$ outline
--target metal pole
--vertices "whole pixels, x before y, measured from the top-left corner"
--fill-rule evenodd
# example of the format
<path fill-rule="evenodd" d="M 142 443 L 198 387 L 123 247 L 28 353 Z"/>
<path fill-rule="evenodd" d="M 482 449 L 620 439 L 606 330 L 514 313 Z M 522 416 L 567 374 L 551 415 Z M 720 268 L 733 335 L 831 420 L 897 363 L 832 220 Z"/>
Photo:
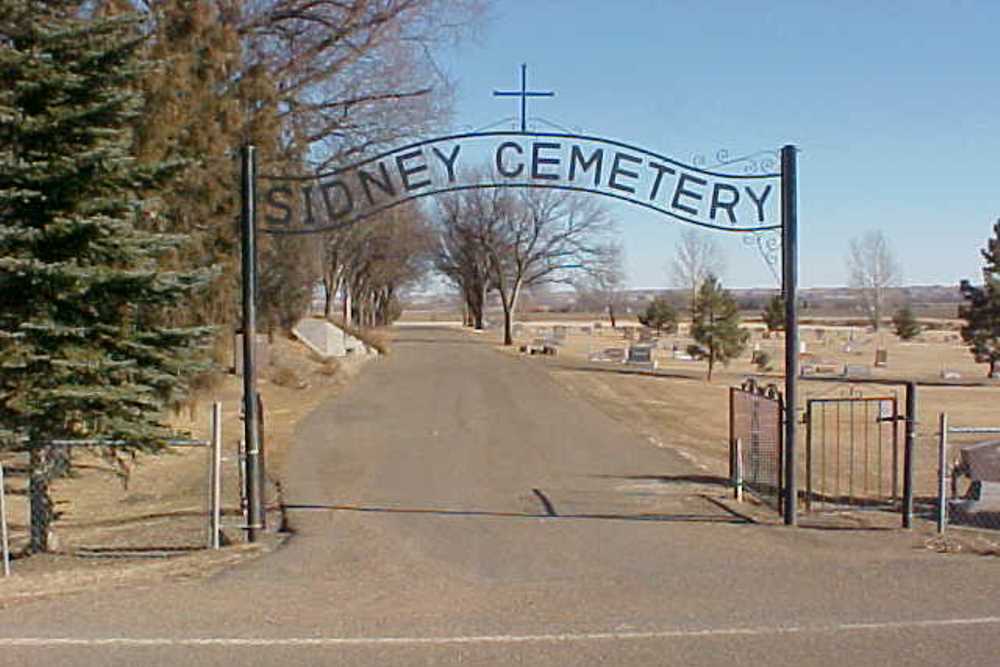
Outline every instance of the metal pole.
<path fill-rule="evenodd" d="M 805 468 L 806 480 L 806 490 L 805 505 L 807 513 L 812 511 L 812 500 L 814 491 L 813 486 L 813 444 L 812 440 L 813 424 L 813 407 L 812 398 L 807 401 L 805 424 L 806 428 L 806 464 Z"/>
<path fill-rule="evenodd" d="M 742 444 L 741 439 L 736 438 L 734 442 L 733 462 L 734 462 L 733 478 L 734 488 L 734 499 L 738 502 L 743 502 L 743 481 L 742 458 Z"/>
<path fill-rule="evenodd" d="M 526 133 L 526 99 L 527 95 L 526 76 L 526 64 L 522 64 L 521 69 L 522 78 L 521 101 L 521 132 Z"/>
<path fill-rule="evenodd" d="M 0 551 L 2 551 L 3 571 L 4 577 L 8 577 L 11 575 L 9 551 L 9 542 L 8 527 L 6 517 L 6 508 L 3 464 L 0 462 Z"/>
<path fill-rule="evenodd" d="M 940 534 L 945 532 L 947 521 L 947 479 L 948 421 L 946 413 L 940 413 L 939 418 L 938 487 L 937 532 Z"/>
<path fill-rule="evenodd" d="M 736 478 L 735 447 L 735 392 L 738 390 L 734 387 L 730 387 L 729 392 L 729 432 L 730 454 L 729 468 L 730 478 L 734 483 Z"/>
<path fill-rule="evenodd" d="M 248 542 L 255 542 L 258 530 L 263 530 L 262 491 L 259 484 L 260 477 L 258 470 L 260 452 L 259 448 L 255 353 L 256 341 L 256 211 L 255 206 L 256 192 L 256 173 L 255 146 L 246 144 L 242 149 L 241 225 L 242 243 L 243 379 L 243 399 L 247 473 L 245 479 L 248 507 L 246 532 Z"/>
<path fill-rule="evenodd" d="M 220 549 L 221 515 L 222 489 L 222 402 L 214 402 L 212 408 L 211 431 L 211 512 L 209 549 Z"/>
<path fill-rule="evenodd" d="M 916 414 L 916 383 L 907 381 L 905 400 L 906 404 L 904 452 L 904 482 L 902 514 L 902 524 L 904 528 L 911 528 L 913 515 L 913 491 L 914 461 Z"/>
<path fill-rule="evenodd" d="M 795 525 L 797 521 L 796 440 L 796 421 L 799 341 L 797 319 L 797 183 L 796 148 L 792 145 L 786 145 L 781 150 L 781 205 L 782 227 L 783 285 L 786 311 L 785 334 L 785 427 L 784 436 L 785 458 L 785 479 L 784 524 Z"/>

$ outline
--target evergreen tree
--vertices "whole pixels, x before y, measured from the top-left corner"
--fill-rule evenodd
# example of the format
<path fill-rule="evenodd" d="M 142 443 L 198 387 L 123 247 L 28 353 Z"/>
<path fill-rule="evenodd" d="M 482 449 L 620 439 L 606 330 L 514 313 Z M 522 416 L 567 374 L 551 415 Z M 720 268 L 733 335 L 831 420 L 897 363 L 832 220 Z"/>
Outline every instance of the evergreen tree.
<path fill-rule="evenodd" d="M 786 321 L 785 304 L 783 296 L 779 294 L 773 296 L 769 301 L 765 309 L 761 314 L 763 320 L 767 328 L 768 332 L 784 331 Z"/>
<path fill-rule="evenodd" d="M 717 362 L 727 366 L 729 361 L 742 353 L 749 338 L 749 332 L 740 328 L 740 318 L 737 304 L 729 292 L 725 290 L 714 276 L 709 275 L 700 287 L 694 305 L 694 316 L 692 326 L 692 336 L 697 343 L 689 349 L 698 357 L 707 359 L 708 363 L 707 379 L 711 382 L 713 369 Z"/>
<path fill-rule="evenodd" d="M 658 334 L 665 329 L 669 332 L 676 330 L 677 320 L 677 313 L 664 296 L 657 296 L 648 304 L 644 312 L 638 315 L 638 319 L 641 324 L 647 327 L 656 329 Z"/>
<path fill-rule="evenodd" d="M 917 321 L 909 304 L 904 304 L 894 315 L 892 319 L 897 336 L 904 341 L 913 339 L 921 332 L 921 328 Z"/>
<path fill-rule="evenodd" d="M 240 63 L 240 44 L 236 31 L 219 13 L 214 4 L 197 0 L 164 0 L 151 5 L 145 28 L 151 33 L 145 48 L 147 57 L 157 64 L 145 70 L 139 82 L 144 98 L 143 113 L 136 118 L 136 155 L 142 162 L 176 162 L 180 170 L 176 179 L 156 193 L 158 201 L 145 226 L 150 229 L 186 235 L 187 241 L 167 267 L 213 267 L 217 270 L 210 289 L 204 291 L 182 312 L 173 315 L 181 320 L 173 324 L 230 324 L 236 320 L 239 307 L 240 251 L 237 220 L 239 213 L 238 191 L 239 175 L 238 148 L 243 140 L 243 122 L 235 79 Z"/>
<path fill-rule="evenodd" d="M 139 166 L 133 155 L 132 125 L 142 106 L 136 85 L 143 65 L 135 55 L 143 40 L 135 22 L 127 17 L 83 19 L 76 16 L 74 3 L 7 0 L 0 11 L 0 281 L 0 447 L 28 447 L 31 463 L 32 549 L 45 551 L 52 510 L 49 494 L 51 439 L 98 437 L 125 443 L 106 454 L 113 461 L 138 450 L 154 450 L 168 432 L 160 417 L 166 404 L 184 394 L 188 376 L 200 367 L 205 329 L 156 327 L 163 310 L 178 304 L 207 281 L 204 273 L 161 271 L 158 258 L 175 251 L 180 239 L 143 230 L 136 226 L 146 204 L 138 195 L 168 176 L 163 166 Z"/>
<path fill-rule="evenodd" d="M 967 321 L 961 329 L 961 334 L 977 363 L 989 363 L 988 376 L 993 376 L 997 369 L 997 363 L 1000 359 L 1000 219 L 993 225 L 994 236 L 988 240 L 986 248 L 981 251 L 986 264 L 983 270 L 983 283 L 982 287 L 974 286 L 966 279 L 961 282 L 960 291 L 967 303 L 959 307 L 959 316 Z"/>

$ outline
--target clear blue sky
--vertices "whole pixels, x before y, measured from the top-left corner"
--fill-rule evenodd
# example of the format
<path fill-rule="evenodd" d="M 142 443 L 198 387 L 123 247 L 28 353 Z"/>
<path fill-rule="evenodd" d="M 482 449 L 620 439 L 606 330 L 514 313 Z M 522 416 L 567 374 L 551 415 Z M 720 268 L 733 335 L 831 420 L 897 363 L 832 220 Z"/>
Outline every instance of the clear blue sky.
<path fill-rule="evenodd" d="M 519 64 L 527 62 L 531 88 L 555 90 L 557 97 L 529 102 L 529 114 L 568 128 L 636 144 L 689 163 L 694 155 L 713 156 L 722 148 L 738 156 L 791 143 L 799 146 L 800 273 L 803 286 L 844 285 L 844 259 L 850 238 L 878 228 L 890 237 L 908 284 L 955 283 L 962 277 L 979 277 L 979 253 L 1000 210 L 1000 2 L 805 0 L 783 2 L 596 0 L 554 1 L 498 0 L 480 35 L 443 55 L 439 63 L 457 82 L 455 128 L 476 129 L 517 113 L 517 100 L 493 98 L 492 90 L 519 87 Z M 673 252 L 681 224 L 640 209 L 616 204 L 632 287 L 660 287 L 669 284 L 665 266 Z M 733 234 L 717 233 L 729 263 L 724 279 L 728 286 L 777 286 L 761 260 Z"/>

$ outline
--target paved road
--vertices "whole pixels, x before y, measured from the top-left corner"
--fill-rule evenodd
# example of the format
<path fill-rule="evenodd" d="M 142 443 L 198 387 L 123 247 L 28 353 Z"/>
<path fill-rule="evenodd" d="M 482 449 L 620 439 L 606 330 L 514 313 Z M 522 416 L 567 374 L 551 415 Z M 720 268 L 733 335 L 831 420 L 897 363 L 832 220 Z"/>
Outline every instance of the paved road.
<path fill-rule="evenodd" d="M 285 480 L 290 523 L 296 534 L 280 551 L 210 579 L 68 597 L 0 609 L 0 665 L 140 664 L 147 665 L 411 665 L 415 664 L 648 665 L 885 665 L 996 664 L 1000 655 L 1000 563 L 994 558 L 944 556 L 914 547 L 914 539 L 902 533 L 802 530 L 750 524 L 701 497 L 706 488 L 691 463 L 638 437 L 551 382 L 536 360 L 509 358 L 465 334 L 427 328 L 404 330 L 391 356 L 372 365 L 344 396 L 321 407 L 302 423 Z"/>

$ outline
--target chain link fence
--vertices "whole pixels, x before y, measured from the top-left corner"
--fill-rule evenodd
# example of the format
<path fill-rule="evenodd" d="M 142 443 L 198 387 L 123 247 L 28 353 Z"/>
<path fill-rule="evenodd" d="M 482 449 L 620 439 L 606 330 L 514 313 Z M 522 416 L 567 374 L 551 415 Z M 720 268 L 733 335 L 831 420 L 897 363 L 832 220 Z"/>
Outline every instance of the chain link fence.
<path fill-rule="evenodd" d="M 970 427 L 950 423 L 948 413 L 939 413 L 937 435 L 938 443 L 937 491 L 934 509 L 938 533 L 944 533 L 949 526 L 1000 531 L 1000 427 Z"/>
<path fill-rule="evenodd" d="M 236 460 L 236 450 L 224 457 L 221 403 L 213 405 L 209 439 L 176 439 L 163 442 L 164 454 L 146 459 L 143 466 L 135 466 L 130 454 L 120 455 L 123 442 L 98 439 L 50 441 L 43 446 L 0 454 L 4 473 L 0 494 L 2 501 L 5 552 L 16 556 L 47 551 L 89 557 L 165 556 L 205 548 L 219 548 L 223 542 L 223 487 L 235 498 L 228 503 L 236 507 L 236 465 L 223 466 L 224 462 Z M 128 468 L 125 473 L 109 459 Z M 230 511 L 239 516 L 237 508 Z"/>

